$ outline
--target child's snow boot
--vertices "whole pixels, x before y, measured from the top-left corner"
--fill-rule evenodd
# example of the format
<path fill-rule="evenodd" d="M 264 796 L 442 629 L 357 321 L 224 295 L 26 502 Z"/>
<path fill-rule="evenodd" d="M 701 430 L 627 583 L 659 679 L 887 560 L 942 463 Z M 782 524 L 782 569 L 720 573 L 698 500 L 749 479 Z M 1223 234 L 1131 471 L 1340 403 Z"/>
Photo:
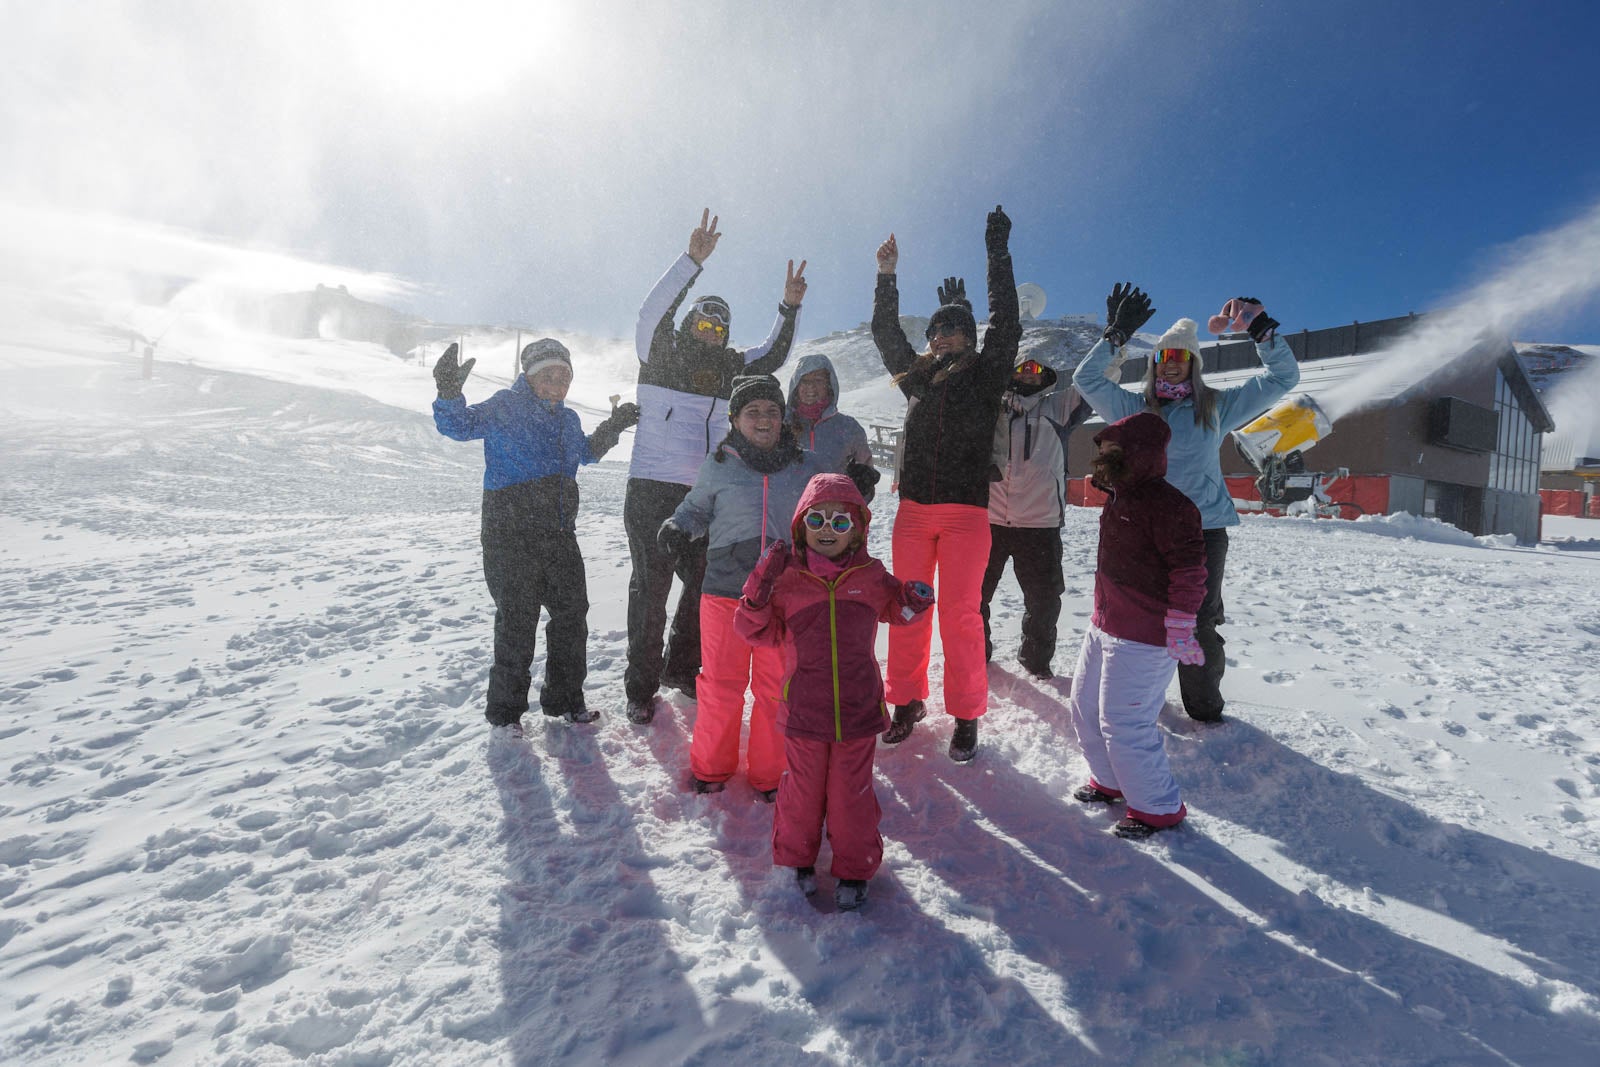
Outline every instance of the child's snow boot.
<path fill-rule="evenodd" d="M 1123 798 L 1121 793 L 1105 790 L 1092 781 L 1075 789 L 1072 795 L 1074 799 L 1083 803 L 1094 804 L 1112 804 L 1120 802 Z"/>
<path fill-rule="evenodd" d="M 814 866 L 806 866 L 795 869 L 797 883 L 803 894 L 809 897 L 815 894 L 817 890 L 816 874 Z"/>
<path fill-rule="evenodd" d="M 835 889 L 835 902 L 838 909 L 842 911 L 852 911 L 860 908 L 867 898 L 867 881 L 858 879 L 841 879 Z"/>

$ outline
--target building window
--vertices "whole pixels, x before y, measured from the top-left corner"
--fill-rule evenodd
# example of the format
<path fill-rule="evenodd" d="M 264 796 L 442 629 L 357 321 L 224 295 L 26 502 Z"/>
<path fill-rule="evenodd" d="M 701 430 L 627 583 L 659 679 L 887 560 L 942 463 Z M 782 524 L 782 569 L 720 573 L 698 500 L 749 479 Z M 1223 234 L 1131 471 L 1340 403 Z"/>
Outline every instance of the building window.
<path fill-rule="evenodd" d="M 1490 457 L 1489 488 L 1521 494 L 1537 492 L 1539 459 L 1539 436 L 1517 401 L 1503 374 L 1497 374 L 1495 408 L 1499 417 L 1497 451 Z"/>

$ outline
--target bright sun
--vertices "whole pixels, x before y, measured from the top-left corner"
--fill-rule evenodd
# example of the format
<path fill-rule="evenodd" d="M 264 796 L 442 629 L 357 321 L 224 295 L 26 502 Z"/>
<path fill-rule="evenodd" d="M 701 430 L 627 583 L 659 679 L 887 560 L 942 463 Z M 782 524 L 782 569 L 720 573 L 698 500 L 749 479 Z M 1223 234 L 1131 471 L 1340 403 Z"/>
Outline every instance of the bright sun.
<path fill-rule="evenodd" d="M 452 0 L 448 4 L 421 0 L 357 0 L 330 8 L 346 33 L 356 65 L 374 79 L 382 90 L 459 100 L 488 96 L 502 91 L 535 64 L 547 65 L 562 54 L 563 37 L 568 36 L 569 4 L 551 0 Z"/>

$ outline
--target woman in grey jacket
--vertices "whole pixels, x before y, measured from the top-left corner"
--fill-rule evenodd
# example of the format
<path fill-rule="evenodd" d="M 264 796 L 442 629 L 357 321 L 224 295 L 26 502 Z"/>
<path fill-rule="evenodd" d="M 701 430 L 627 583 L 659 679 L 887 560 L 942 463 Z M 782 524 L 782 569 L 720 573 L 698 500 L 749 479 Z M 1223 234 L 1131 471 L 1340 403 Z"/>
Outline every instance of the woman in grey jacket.
<path fill-rule="evenodd" d="M 763 800 L 773 801 L 784 766 L 784 748 L 776 723 L 783 675 L 783 652 L 778 648 L 749 646 L 735 631 L 734 616 L 745 581 L 771 543 L 786 540 L 795 508 L 811 476 L 823 472 L 813 455 L 800 447 L 784 418 L 784 393 L 771 374 L 736 378 L 729 403 L 731 430 L 703 464 L 691 490 L 658 532 L 660 551 L 674 559 L 704 537 L 706 564 L 700 599 L 701 669 L 691 751 L 691 770 L 697 792 L 720 792 L 738 768 L 738 751 L 746 690 L 753 694 L 747 773 L 751 784 Z"/>

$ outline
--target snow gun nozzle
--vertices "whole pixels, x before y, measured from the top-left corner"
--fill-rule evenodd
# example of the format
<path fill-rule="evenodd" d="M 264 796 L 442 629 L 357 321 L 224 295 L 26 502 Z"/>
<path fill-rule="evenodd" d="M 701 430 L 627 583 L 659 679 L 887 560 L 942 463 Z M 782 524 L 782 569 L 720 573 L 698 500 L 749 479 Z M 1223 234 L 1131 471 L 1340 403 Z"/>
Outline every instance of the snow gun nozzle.
<path fill-rule="evenodd" d="M 1310 394 L 1300 394 L 1285 399 L 1261 416 L 1233 433 L 1236 446 L 1241 454 L 1259 473 L 1293 456 L 1296 460 L 1300 454 L 1332 431 L 1331 421 Z"/>

